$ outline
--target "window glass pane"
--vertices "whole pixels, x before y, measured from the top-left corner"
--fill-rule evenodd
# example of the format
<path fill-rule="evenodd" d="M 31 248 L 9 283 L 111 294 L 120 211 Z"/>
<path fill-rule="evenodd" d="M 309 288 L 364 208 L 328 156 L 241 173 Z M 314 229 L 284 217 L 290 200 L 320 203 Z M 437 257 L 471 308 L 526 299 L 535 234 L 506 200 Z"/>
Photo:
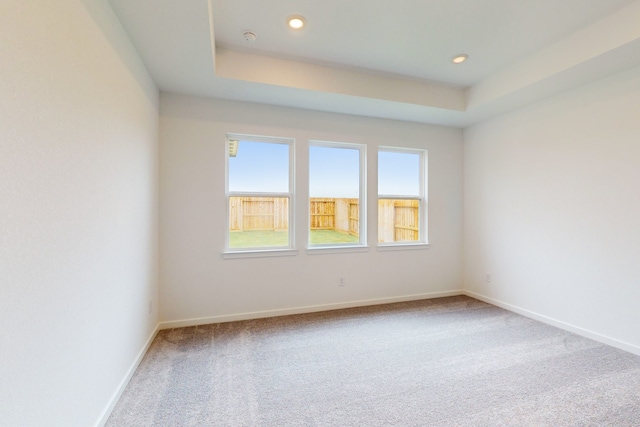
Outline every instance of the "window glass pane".
<path fill-rule="evenodd" d="M 237 150 L 231 150 L 229 160 L 229 192 L 256 192 L 287 193 L 289 189 L 289 144 L 283 144 L 259 142 L 239 141 L 237 145 Z"/>
<path fill-rule="evenodd" d="M 360 150 L 351 148 L 318 146 L 310 146 L 309 150 L 310 196 L 310 245 L 335 245 L 359 243 L 361 241 L 360 234 Z"/>
<path fill-rule="evenodd" d="M 278 248 L 292 248 L 292 234 L 290 229 L 292 225 L 291 210 L 293 197 L 291 193 L 290 158 L 293 148 L 291 140 L 277 138 L 253 139 L 246 140 L 240 135 L 227 135 L 228 209 L 227 249 L 240 251 L 253 249 Z"/>
<path fill-rule="evenodd" d="M 424 213 L 420 211 L 424 203 L 423 197 L 424 189 L 421 181 L 422 153 L 414 151 L 395 151 L 391 149 L 386 151 L 381 149 L 378 154 L 378 243 L 413 242 L 425 241 L 421 228 Z"/>
<path fill-rule="evenodd" d="M 289 199 L 285 197 L 229 197 L 229 248 L 287 247 L 289 243 Z"/>
<path fill-rule="evenodd" d="M 396 242 L 419 241 L 420 237 L 419 232 L 420 214 L 419 209 L 420 203 L 419 199 L 379 199 L 378 204 L 378 241 L 382 243 Z"/>
<path fill-rule="evenodd" d="M 378 157 L 378 195 L 385 195 L 408 196 L 420 196 L 420 154 L 416 153 L 408 153 L 384 151 L 380 151 Z"/>

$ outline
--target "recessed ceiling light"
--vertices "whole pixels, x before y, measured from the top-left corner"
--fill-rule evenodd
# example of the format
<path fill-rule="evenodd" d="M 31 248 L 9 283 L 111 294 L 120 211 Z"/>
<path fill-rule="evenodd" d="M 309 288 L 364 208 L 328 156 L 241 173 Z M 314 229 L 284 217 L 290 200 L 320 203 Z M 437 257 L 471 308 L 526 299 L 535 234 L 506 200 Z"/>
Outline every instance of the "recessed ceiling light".
<path fill-rule="evenodd" d="M 465 62 L 468 58 L 469 56 L 466 54 L 459 54 L 461 55 L 457 55 L 451 59 L 454 64 L 459 64 Z"/>
<path fill-rule="evenodd" d="M 297 15 L 292 15 L 294 16 L 289 16 L 286 21 L 287 21 L 287 25 L 292 29 L 297 29 L 295 30 L 301 29 L 305 26 L 306 22 L 305 18 L 303 16 Z"/>

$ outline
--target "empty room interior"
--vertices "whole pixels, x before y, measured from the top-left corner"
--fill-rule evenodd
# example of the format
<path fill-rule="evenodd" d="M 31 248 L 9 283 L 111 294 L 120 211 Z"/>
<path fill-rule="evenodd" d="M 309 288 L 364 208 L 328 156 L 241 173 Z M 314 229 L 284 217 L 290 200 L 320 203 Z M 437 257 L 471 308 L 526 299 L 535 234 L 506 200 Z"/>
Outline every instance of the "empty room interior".
<path fill-rule="evenodd" d="M 640 425 L 640 149 L 640 0 L 273 1 L 245 0 L 1 0 L 0 15 L 0 426 L 270 425 Z M 156 391 L 156 403 L 142 399 Z"/>

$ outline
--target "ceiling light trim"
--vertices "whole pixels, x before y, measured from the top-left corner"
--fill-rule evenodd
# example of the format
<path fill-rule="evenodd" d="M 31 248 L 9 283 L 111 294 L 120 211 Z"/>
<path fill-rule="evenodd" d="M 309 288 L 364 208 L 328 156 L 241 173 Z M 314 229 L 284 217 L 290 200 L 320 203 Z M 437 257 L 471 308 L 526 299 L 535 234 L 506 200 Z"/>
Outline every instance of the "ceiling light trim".
<path fill-rule="evenodd" d="M 286 18 L 286 23 L 289 28 L 295 30 L 300 30 L 306 27 L 306 19 L 304 16 L 300 15 L 291 15 Z"/>

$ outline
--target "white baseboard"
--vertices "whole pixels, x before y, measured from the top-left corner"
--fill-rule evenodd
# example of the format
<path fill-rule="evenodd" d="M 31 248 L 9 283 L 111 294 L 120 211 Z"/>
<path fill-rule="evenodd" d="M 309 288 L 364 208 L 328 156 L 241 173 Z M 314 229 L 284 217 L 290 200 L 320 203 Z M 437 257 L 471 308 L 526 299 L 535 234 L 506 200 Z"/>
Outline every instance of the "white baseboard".
<path fill-rule="evenodd" d="M 158 324 L 133 362 L 124 377 L 119 384 L 108 403 L 98 418 L 93 427 L 103 427 L 106 423 L 114 408 L 128 384 L 133 375 L 144 357 L 150 346 L 160 329 L 160 324 Z"/>
<path fill-rule="evenodd" d="M 353 301 L 340 303 L 306 306 L 292 308 L 250 312 L 235 314 L 206 317 L 181 320 L 161 322 L 159 326 L 161 330 L 168 329 L 209 324 L 264 318 L 306 313 L 326 311 L 340 309 L 384 304 L 436 298 L 463 295 L 463 290 L 456 290 L 454 291 L 438 292 L 386 298 L 372 299 Z"/>
<path fill-rule="evenodd" d="M 609 337 L 559 320 L 533 312 L 529 310 L 500 301 L 465 289 L 462 293 L 468 296 L 485 302 L 505 309 L 535 320 L 542 322 L 593 340 L 640 356 L 640 347 L 632 344 Z"/>

